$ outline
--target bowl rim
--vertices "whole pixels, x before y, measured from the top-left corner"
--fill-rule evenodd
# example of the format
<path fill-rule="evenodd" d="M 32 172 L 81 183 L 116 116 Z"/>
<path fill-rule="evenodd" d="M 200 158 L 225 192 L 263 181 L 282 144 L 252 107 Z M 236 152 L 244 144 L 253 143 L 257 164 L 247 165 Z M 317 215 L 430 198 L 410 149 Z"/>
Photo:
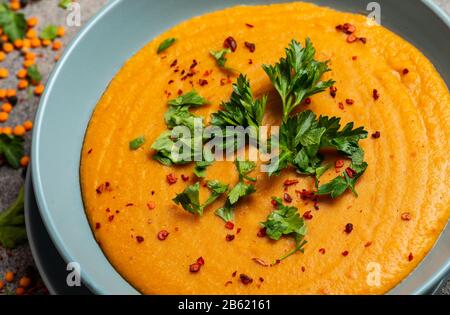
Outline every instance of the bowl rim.
<path fill-rule="evenodd" d="M 45 226 L 49 234 L 51 239 L 58 251 L 65 261 L 76 261 L 72 255 L 67 249 L 64 241 L 60 234 L 56 231 L 56 224 L 49 212 L 47 202 L 44 196 L 44 191 L 42 179 L 42 174 L 39 167 L 39 151 L 42 126 L 45 110 L 53 87 L 59 74 L 64 67 L 66 62 L 70 57 L 73 51 L 81 40 L 93 29 L 100 20 L 122 2 L 127 0 L 109 0 L 94 16 L 90 18 L 70 42 L 52 71 L 49 77 L 45 91 L 41 98 L 35 119 L 35 125 L 32 140 L 31 154 L 32 156 L 31 162 L 32 182 L 36 197 L 36 201 Z M 444 276 L 450 274 L 450 256 L 446 264 L 432 275 L 424 284 L 412 293 L 416 295 L 426 294 L 444 278 Z M 432 0 L 419 0 L 427 7 L 450 29 L 450 16 L 439 6 Z M 83 283 L 94 293 L 104 294 L 104 292 L 94 280 L 84 274 L 82 278 Z M 386 293 L 388 294 L 396 288 L 395 287 Z M 444 230 L 450 227 L 448 225 Z M 415 273 L 414 269 L 411 273 Z M 429 255 L 427 254 L 424 259 Z"/>

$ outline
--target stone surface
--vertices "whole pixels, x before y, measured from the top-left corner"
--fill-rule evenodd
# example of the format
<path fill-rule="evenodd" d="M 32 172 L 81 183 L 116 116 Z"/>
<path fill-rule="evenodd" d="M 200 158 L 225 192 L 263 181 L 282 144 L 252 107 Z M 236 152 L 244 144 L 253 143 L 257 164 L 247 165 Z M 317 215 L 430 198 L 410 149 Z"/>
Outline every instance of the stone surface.
<path fill-rule="evenodd" d="M 14 250 L 10 251 L 0 248 L 0 280 L 5 272 L 10 271 L 17 273 L 16 279 L 33 268 L 34 264 L 28 244 L 25 244 Z M 65 25 L 66 16 L 68 12 L 63 10 L 58 7 L 59 0 L 46 0 L 44 1 L 36 1 L 26 7 L 23 11 L 27 17 L 35 16 L 39 18 L 38 31 L 47 24 Z M 19 189 L 23 183 L 24 173 L 22 170 L 13 170 L 3 166 L 0 170 L 0 209 L 5 209 L 14 200 Z M 26 120 L 33 120 L 38 105 L 39 99 L 29 94 L 27 90 L 18 94 L 20 100 L 12 113 L 8 122 L 0 125 L 0 127 L 11 126 L 22 123 Z M 1 67 L 5 67 L 9 69 L 10 75 L 8 79 L 0 81 L 0 89 L 7 88 L 13 88 L 18 84 L 14 74 L 21 68 L 21 61 L 17 52 L 8 55 L 7 59 L 1 63 Z M 49 48 L 36 50 L 43 55 L 38 58 L 38 64 L 45 81 L 54 64 L 54 57 L 61 52 L 54 52 Z M 105 4 L 108 0 L 84 0 L 79 2 L 81 3 L 81 14 L 83 23 L 87 20 Z M 78 27 L 66 27 L 66 34 L 61 40 L 65 46 L 79 29 Z M 450 0 L 433 0 L 439 5 L 445 9 L 450 15 Z M 450 280 L 445 287 L 441 290 L 440 294 L 450 295 Z M 31 134 L 28 134 L 26 148 L 28 153 L 29 151 Z M 11 291 L 15 287 L 11 284 L 10 289 Z M 3 291 L 6 295 L 9 291 Z"/>

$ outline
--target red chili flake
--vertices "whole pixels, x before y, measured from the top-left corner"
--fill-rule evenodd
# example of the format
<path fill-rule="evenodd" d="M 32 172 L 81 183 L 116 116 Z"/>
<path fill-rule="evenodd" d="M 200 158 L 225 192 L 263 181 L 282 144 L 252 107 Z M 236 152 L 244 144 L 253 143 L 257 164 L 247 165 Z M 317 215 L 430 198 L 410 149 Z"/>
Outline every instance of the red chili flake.
<path fill-rule="evenodd" d="M 342 251 L 342 256 L 347 257 L 349 253 L 348 251 L 344 251 L 343 253 Z"/>
<path fill-rule="evenodd" d="M 232 277 L 236 277 L 237 273 L 237 271 L 235 271 L 232 273 Z"/>
<path fill-rule="evenodd" d="M 240 233 L 242 229 L 240 228 L 239 228 L 236 230 L 236 234 L 240 234 Z"/>
<path fill-rule="evenodd" d="M 368 43 L 367 42 L 367 38 L 363 37 L 360 37 L 359 40 L 360 41 L 364 44 Z"/>
<path fill-rule="evenodd" d="M 345 233 L 350 234 L 353 230 L 353 225 L 352 223 L 348 223 L 345 227 Z"/>
<path fill-rule="evenodd" d="M 95 229 L 97 230 L 101 228 L 101 224 L 100 223 L 96 223 L 95 225 Z"/>
<path fill-rule="evenodd" d="M 335 86 L 331 86 L 330 89 L 330 95 L 334 98 L 336 97 L 337 93 L 337 88 Z"/>
<path fill-rule="evenodd" d="M 184 182 L 185 182 L 189 181 L 190 177 L 183 174 L 182 173 L 181 177 Z"/>
<path fill-rule="evenodd" d="M 414 258 L 413 253 L 410 253 L 408 257 L 408 261 L 411 262 Z"/>
<path fill-rule="evenodd" d="M 366 248 L 371 246 L 373 243 L 374 242 L 369 241 L 364 245 Z"/>
<path fill-rule="evenodd" d="M 183 75 L 187 72 L 183 69 L 180 74 L 183 76 Z"/>
<path fill-rule="evenodd" d="M 313 214 L 312 216 L 311 211 L 308 211 L 303 214 L 303 218 L 306 220 L 310 220 L 313 219 Z"/>
<path fill-rule="evenodd" d="M 319 205 L 317 200 L 314 200 L 313 207 L 314 205 L 315 210 L 319 210 L 319 208 L 320 210 Z"/>
<path fill-rule="evenodd" d="M 88 154 L 91 154 L 93 150 L 94 149 L 90 149 L 88 152 Z"/>
<path fill-rule="evenodd" d="M 359 58 L 356 56 L 352 56 L 352 60 L 355 61 Z"/>
<path fill-rule="evenodd" d="M 310 105 L 312 102 L 311 98 L 306 98 L 305 100 L 305 104 L 308 105 Z"/>
<path fill-rule="evenodd" d="M 377 139 L 381 137 L 381 133 L 378 131 L 376 131 L 376 132 L 372 134 L 372 138 L 375 139 Z"/>
<path fill-rule="evenodd" d="M 326 249 L 324 248 L 320 248 L 319 250 L 319 254 L 320 252 L 323 256 L 326 252 Z"/>
<path fill-rule="evenodd" d="M 292 198 L 290 194 L 286 193 L 284 195 L 284 201 L 288 203 L 291 203 L 293 199 Z"/>
<path fill-rule="evenodd" d="M 245 285 L 248 285 L 252 283 L 253 281 L 253 279 L 248 276 L 244 274 L 240 274 L 240 278 L 241 282 Z"/>
<path fill-rule="evenodd" d="M 230 242 L 234 240 L 235 239 L 235 235 L 229 234 L 227 234 L 226 237 L 226 241 Z"/>
<path fill-rule="evenodd" d="M 125 207 L 130 207 L 135 205 L 133 203 L 129 203 L 125 205 L 127 206 Z"/>
<path fill-rule="evenodd" d="M 254 25 L 247 23 L 245 25 L 250 28 L 253 28 L 254 26 Z"/>
<path fill-rule="evenodd" d="M 295 185 L 299 183 L 299 181 L 295 179 L 289 179 L 285 180 L 285 181 L 283 185 L 286 187 Z"/>
<path fill-rule="evenodd" d="M 194 59 L 190 67 L 190 69 L 194 69 L 198 64 L 198 62 Z"/>
<path fill-rule="evenodd" d="M 198 273 L 200 271 L 201 267 L 201 265 L 197 263 L 193 263 L 195 264 L 190 265 L 189 270 L 192 273 Z"/>
<path fill-rule="evenodd" d="M 97 194 L 101 194 L 106 191 L 110 192 L 111 190 L 112 192 L 112 188 L 110 187 L 110 183 L 108 182 L 106 182 L 102 184 L 96 189 Z"/>
<path fill-rule="evenodd" d="M 106 208 L 107 209 L 105 210 L 108 214 L 110 212 L 110 208 Z"/>
<path fill-rule="evenodd" d="M 340 103 L 339 101 L 338 106 L 341 110 L 344 110 L 344 104 L 341 102 Z"/>
<path fill-rule="evenodd" d="M 377 89 L 374 89 L 373 92 L 373 96 L 374 100 L 378 100 L 380 97 L 380 95 Z"/>
<path fill-rule="evenodd" d="M 262 238 L 266 236 L 267 234 L 266 230 L 265 228 L 261 228 L 257 234 L 258 237 Z"/>
<path fill-rule="evenodd" d="M 157 236 L 157 238 L 161 241 L 162 241 L 166 240 L 170 233 L 168 231 L 164 230 L 163 230 L 159 232 Z"/>
<path fill-rule="evenodd" d="M 347 36 L 347 42 L 350 43 L 354 43 L 358 38 L 353 34 L 351 34 Z"/>
<path fill-rule="evenodd" d="M 354 178 L 357 174 L 357 172 L 351 168 L 349 167 L 348 167 L 345 172 L 346 172 L 346 173 L 350 178 Z"/>
<path fill-rule="evenodd" d="M 208 84 L 208 81 L 203 79 L 199 79 L 199 84 L 200 86 L 204 86 Z"/>
<path fill-rule="evenodd" d="M 305 200 L 312 199 L 316 196 L 315 195 L 314 192 L 305 190 L 304 188 L 302 191 L 296 191 L 296 193 L 300 195 L 301 199 Z"/>
<path fill-rule="evenodd" d="M 401 215 L 401 219 L 404 221 L 410 221 L 411 219 L 412 218 L 410 213 L 408 212 L 403 213 Z"/>
<path fill-rule="evenodd" d="M 341 31 L 343 30 L 343 25 L 337 25 L 335 28 L 336 30 L 340 32 Z"/>
<path fill-rule="evenodd" d="M 114 219 L 114 215 L 112 215 L 108 217 L 109 222 L 112 222 Z"/>
<path fill-rule="evenodd" d="M 306 270 L 305 266 L 302 266 L 301 269 L 302 272 L 305 272 Z"/>
<path fill-rule="evenodd" d="M 226 221 L 225 228 L 229 230 L 233 230 L 234 228 L 234 223 L 230 221 L 228 221 L 227 223 Z"/>
<path fill-rule="evenodd" d="M 167 182 L 171 185 L 175 184 L 176 182 L 177 184 L 177 179 L 175 175 L 172 173 L 170 174 L 168 174 L 167 177 Z"/>
<path fill-rule="evenodd" d="M 355 104 L 354 103 L 354 100 L 352 99 L 346 99 L 346 104 L 351 105 Z"/>
<path fill-rule="evenodd" d="M 404 74 L 402 75 L 407 75 L 409 73 L 409 69 L 405 68 L 406 69 L 403 69 L 402 73 Z"/>
<path fill-rule="evenodd" d="M 136 236 L 136 240 L 139 244 L 143 242 L 144 240 L 145 239 L 141 236 Z"/>
<path fill-rule="evenodd" d="M 205 264 L 205 261 L 203 257 L 200 257 L 198 258 L 196 263 L 202 266 Z"/>
<path fill-rule="evenodd" d="M 271 202 L 272 206 L 277 207 L 278 205 L 276 200 L 271 200 Z"/>
<path fill-rule="evenodd" d="M 356 32 L 356 27 L 353 25 L 349 23 L 345 23 L 342 27 L 342 31 L 343 29 L 344 33 L 349 34 L 354 34 L 352 33 Z"/>
<path fill-rule="evenodd" d="M 183 94 L 183 90 L 179 89 L 177 93 L 179 97 L 180 96 Z"/>
<path fill-rule="evenodd" d="M 156 203 L 152 201 L 152 202 L 147 203 L 147 206 L 149 210 L 154 210 L 156 207 Z"/>
<path fill-rule="evenodd" d="M 231 37 L 226 38 L 223 45 L 225 47 L 223 48 L 231 49 L 232 52 L 235 52 L 237 48 L 237 44 L 234 38 L 230 36 Z"/>
<path fill-rule="evenodd" d="M 259 280 L 260 282 L 264 282 L 264 278 L 260 277 Z"/>
<path fill-rule="evenodd" d="M 336 161 L 335 164 L 335 168 L 336 168 L 338 169 L 343 167 L 345 162 L 344 160 L 340 159 Z"/>
<path fill-rule="evenodd" d="M 253 64 L 253 60 L 251 59 L 249 59 L 248 64 L 252 65 Z"/>
<path fill-rule="evenodd" d="M 152 196 L 155 195 L 155 191 L 152 190 L 151 193 Z"/>
<path fill-rule="evenodd" d="M 256 48 L 256 45 L 254 43 L 246 42 L 245 43 L 245 47 L 248 48 L 251 53 L 255 52 Z"/>
<path fill-rule="evenodd" d="M 176 58 L 171 64 L 170 67 L 175 67 L 176 66 L 178 61 L 177 60 Z"/>
<path fill-rule="evenodd" d="M 228 281 L 225 283 L 225 287 L 228 287 L 226 286 L 230 285 L 234 283 L 232 281 Z"/>

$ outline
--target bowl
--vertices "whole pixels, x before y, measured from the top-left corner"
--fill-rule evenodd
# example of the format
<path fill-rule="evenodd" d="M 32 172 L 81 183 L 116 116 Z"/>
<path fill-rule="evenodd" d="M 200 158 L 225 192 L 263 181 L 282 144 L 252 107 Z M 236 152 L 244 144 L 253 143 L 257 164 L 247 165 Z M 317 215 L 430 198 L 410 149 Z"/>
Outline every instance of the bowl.
<path fill-rule="evenodd" d="M 192 0 L 188 1 L 178 0 L 113 0 L 83 27 L 67 48 L 50 77 L 37 114 L 32 145 L 32 178 L 37 201 L 44 223 L 56 247 L 65 261 L 80 263 L 83 283 L 93 292 L 99 294 L 139 294 L 116 270 L 106 258 L 94 238 L 84 211 L 79 182 L 80 154 L 86 129 L 95 106 L 111 80 L 121 67 L 123 63 L 153 38 L 167 29 L 191 17 L 239 4 L 265 4 L 289 1 L 283 0 L 234 0 L 222 1 Z M 420 49 L 434 64 L 448 85 L 450 84 L 450 60 L 447 55 L 450 50 L 450 20 L 432 1 L 407 0 L 379 1 L 382 9 L 382 24 L 397 33 Z M 411 275 L 389 293 L 394 294 L 426 294 L 447 275 L 450 269 L 450 230 L 448 226 L 433 250 Z M 367 14 L 365 1 L 355 0 L 317 0 L 312 2 L 339 10 Z"/>

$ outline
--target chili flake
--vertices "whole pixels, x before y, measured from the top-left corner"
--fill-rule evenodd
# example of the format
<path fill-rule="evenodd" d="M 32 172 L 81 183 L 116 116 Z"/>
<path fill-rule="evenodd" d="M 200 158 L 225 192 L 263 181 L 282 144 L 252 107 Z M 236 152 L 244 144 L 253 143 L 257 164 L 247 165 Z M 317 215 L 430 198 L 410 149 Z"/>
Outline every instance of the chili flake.
<path fill-rule="evenodd" d="M 195 264 L 190 265 L 189 270 L 192 273 L 198 273 L 200 271 L 201 267 L 201 265 L 197 263 L 193 263 Z"/>
<path fill-rule="evenodd" d="M 303 218 L 306 220 L 310 220 L 313 219 L 313 216 L 311 211 L 308 211 L 303 214 Z"/>
<path fill-rule="evenodd" d="M 226 241 L 230 242 L 234 240 L 235 239 L 235 235 L 229 234 L 227 234 L 226 237 Z"/>
<path fill-rule="evenodd" d="M 308 105 L 310 105 L 312 102 L 311 98 L 306 98 L 305 100 L 305 104 Z"/>
<path fill-rule="evenodd" d="M 232 52 L 235 52 L 237 49 L 237 43 L 234 38 L 230 36 L 231 37 L 226 38 L 223 45 L 224 48 L 231 49 Z"/>
<path fill-rule="evenodd" d="M 167 177 L 167 182 L 171 185 L 172 185 L 178 182 L 176 181 L 178 180 L 174 174 L 172 173 L 170 174 L 168 174 Z"/>
<path fill-rule="evenodd" d="M 350 254 L 349 253 L 348 251 L 344 251 L 343 253 L 342 251 L 342 256 L 346 257 Z"/>
<path fill-rule="evenodd" d="M 354 34 L 352 33 L 356 32 L 356 27 L 353 25 L 349 23 L 344 23 L 344 25 L 342 27 L 343 32 L 347 34 Z"/>
<path fill-rule="evenodd" d="M 353 230 L 353 225 L 352 223 L 348 223 L 345 227 L 345 233 L 350 234 Z"/>
<path fill-rule="evenodd" d="M 408 212 L 404 212 L 406 213 L 402 213 L 401 218 L 403 221 L 410 221 L 411 219 L 411 214 Z"/>
<path fill-rule="evenodd" d="M 184 182 L 185 182 L 189 181 L 190 177 L 183 174 L 182 173 L 181 177 Z"/>
<path fill-rule="evenodd" d="M 241 282 L 245 285 L 248 285 L 252 283 L 253 281 L 253 279 L 248 276 L 244 274 L 240 274 L 240 278 Z"/>
<path fill-rule="evenodd" d="M 352 99 L 346 99 L 346 104 L 351 105 L 355 104 L 354 103 L 354 100 Z"/>
<path fill-rule="evenodd" d="M 157 236 L 157 238 L 161 241 L 162 241 L 166 240 L 170 233 L 168 231 L 164 230 L 163 230 L 159 232 Z"/>
<path fill-rule="evenodd" d="M 286 193 L 284 195 L 284 201 L 288 203 L 291 203 L 293 199 L 292 198 L 290 194 Z"/>
<path fill-rule="evenodd" d="M 345 162 L 344 160 L 340 159 L 336 161 L 335 164 L 335 168 L 336 168 L 338 169 L 343 167 Z"/>
<path fill-rule="evenodd" d="M 202 266 L 205 264 L 204 258 L 203 257 L 199 257 L 197 260 L 197 263 Z"/>
<path fill-rule="evenodd" d="M 136 236 L 136 240 L 138 244 L 139 242 L 139 244 L 143 242 L 144 240 L 145 239 L 141 236 Z"/>
<path fill-rule="evenodd" d="M 348 167 L 345 172 L 346 172 L 346 173 L 350 178 L 354 178 L 357 174 L 357 172 L 351 168 L 349 167 Z"/>
<path fill-rule="evenodd" d="M 414 258 L 413 254 L 411 252 L 408 257 L 408 261 L 411 262 Z"/>
<path fill-rule="evenodd" d="M 374 242 L 369 241 L 364 245 L 366 248 L 371 246 L 373 243 Z"/>
<path fill-rule="evenodd" d="M 407 75 L 409 73 L 409 69 L 405 68 L 406 69 L 403 69 L 402 73 L 404 74 L 402 75 Z"/>
<path fill-rule="evenodd" d="M 101 228 L 101 224 L 100 223 L 96 223 L 95 225 L 95 229 L 97 230 Z"/>
<path fill-rule="evenodd" d="M 199 79 L 199 84 L 200 86 L 204 86 L 208 84 L 208 81 L 204 79 Z"/>
<path fill-rule="evenodd" d="M 147 206 L 149 210 L 154 210 L 156 207 L 156 203 L 152 201 L 148 203 L 147 202 Z"/>
<path fill-rule="evenodd" d="M 372 138 L 375 139 L 377 139 L 381 137 L 381 133 L 378 131 L 376 131 L 376 132 L 372 134 Z"/>
<path fill-rule="evenodd" d="M 373 92 L 373 96 L 374 100 L 378 100 L 380 96 L 380 95 L 377 89 L 374 89 Z"/>
<path fill-rule="evenodd" d="M 339 101 L 338 106 L 341 110 L 344 110 L 344 104 L 341 102 L 340 103 Z"/>
<path fill-rule="evenodd" d="M 320 248 L 319 250 L 319 254 L 320 252 L 323 256 L 326 252 L 326 249 L 324 248 Z"/>
<path fill-rule="evenodd" d="M 266 230 L 265 228 L 261 228 L 257 234 L 258 237 L 262 238 L 266 236 L 267 234 Z"/>
<path fill-rule="evenodd" d="M 360 37 L 359 40 L 361 42 L 364 44 L 368 43 L 367 42 L 367 38 L 363 37 Z"/>
<path fill-rule="evenodd" d="M 286 187 L 295 185 L 299 183 L 299 181 L 295 179 L 291 180 L 292 179 L 289 179 L 285 180 L 285 181 L 283 185 Z M 276 205 L 276 202 L 275 203 Z"/>
<path fill-rule="evenodd" d="M 251 53 L 255 52 L 256 48 L 256 45 L 254 43 L 246 42 L 245 43 L 245 47 L 248 48 Z"/>
<path fill-rule="evenodd" d="M 336 97 L 337 93 L 337 88 L 335 86 L 331 86 L 330 89 L 330 95 L 334 98 Z"/>
<path fill-rule="evenodd" d="M 253 28 L 254 26 L 254 25 L 247 23 L 245 25 L 250 28 Z"/>
<path fill-rule="evenodd" d="M 358 39 L 354 34 L 350 34 L 349 36 L 348 34 L 347 41 L 349 43 L 353 43 Z"/>
<path fill-rule="evenodd" d="M 234 228 L 234 223 L 230 221 L 228 221 L 227 223 L 226 221 L 225 228 L 229 230 L 233 230 Z"/>

